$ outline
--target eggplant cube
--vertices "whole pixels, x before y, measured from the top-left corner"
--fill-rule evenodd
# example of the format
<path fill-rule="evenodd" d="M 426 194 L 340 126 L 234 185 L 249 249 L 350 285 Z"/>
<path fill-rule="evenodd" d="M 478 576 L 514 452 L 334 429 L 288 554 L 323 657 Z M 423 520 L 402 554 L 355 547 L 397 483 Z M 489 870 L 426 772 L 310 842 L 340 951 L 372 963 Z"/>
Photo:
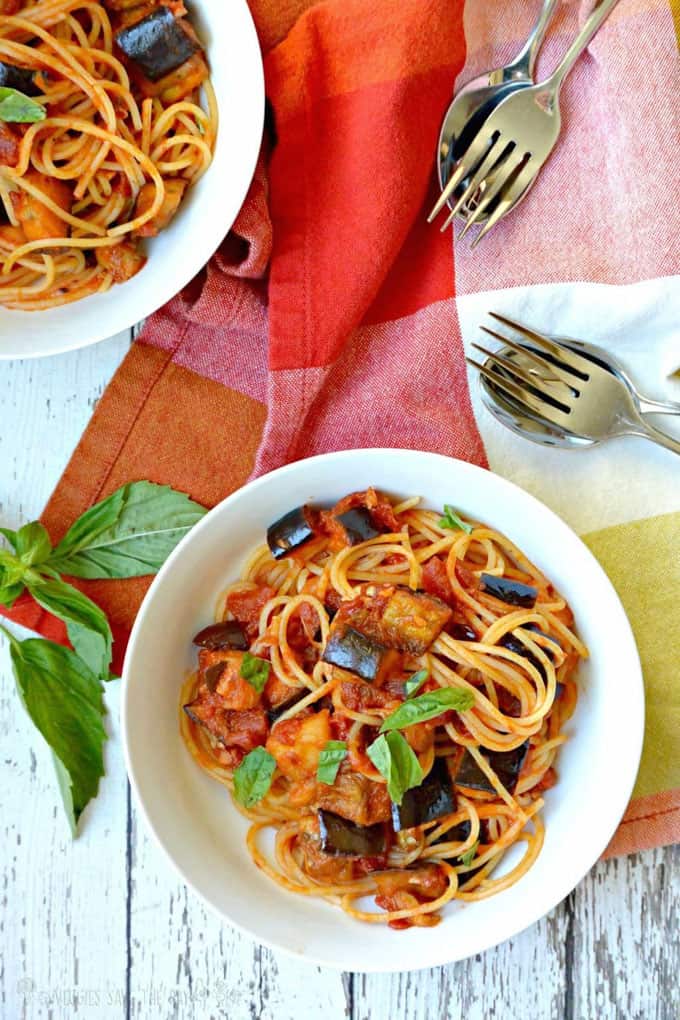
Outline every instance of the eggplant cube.
<path fill-rule="evenodd" d="M 445 759 L 438 758 L 429 774 L 420 786 L 406 791 L 400 805 L 392 803 L 392 815 L 393 827 L 395 831 L 417 827 L 455 812 L 456 802 L 450 775 Z"/>
<path fill-rule="evenodd" d="M 136 64 L 150 81 L 156 82 L 186 62 L 200 47 L 184 28 L 180 19 L 176 18 L 169 8 L 161 5 L 141 20 L 123 29 L 116 34 L 115 39 L 118 46 L 126 56 Z"/>
<path fill-rule="evenodd" d="M 353 628 L 348 626 L 332 628 L 323 656 L 323 661 L 356 674 L 366 681 L 375 681 L 379 675 L 384 661 L 390 652 L 385 646 L 362 634 Z"/>
<path fill-rule="evenodd" d="M 320 809 L 318 812 L 319 828 L 322 850 L 329 855 L 355 857 L 373 857 L 383 854 L 387 848 L 385 825 L 381 822 L 368 826 L 362 826 L 326 810 Z"/>
<path fill-rule="evenodd" d="M 538 593 L 537 588 L 512 579 L 505 578 L 490 574 L 481 573 L 481 590 L 508 604 L 525 608 L 532 608 L 535 604 Z"/>
<path fill-rule="evenodd" d="M 436 639 L 452 615 L 452 610 L 438 598 L 403 587 L 398 587 L 391 596 L 384 610 L 380 624 L 388 642 L 401 650 L 422 656 Z"/>
<path fill-rule="evenodd" d="M 193 639 L 194 644 L 211 650 L 224 649 L 235 649 L 245 651 L 250 647 L 242 626 L 235 620 L 226 620 L 208 626 L 197 633 Z"/>
<path fill-rule="evenodd" d="M 505 788 L 512 794 L 517 784 L 517 780 L 528 751 L 529 742 L 525 741 L 522 745 L 512 750 L 500 752 L 486 751 L 481 752 Z M 466 751 L 461 761 L 455 780 L 455 785 L 492 793 L 496 792 L 485 773 L 481 770 L 472 756 Z"/>
<path fill-rule="evenodd" d="M 357 507 L 338 515 L 336 519 L 340 522 L 344 529 L 348 545 L 352 546 L 371 539 L 382 533 L 376 528 L 369 510 L 364 507 Z"/>
<path fill-rule="evenodd" d="M 274 559 L 279 559 L 294 551 L 315 536 L 306 506 L 300 506 L 289 512 L 269 526 L 267 533 L 267 543 Z"/>
<path fill-rule="evenodd" d="M 31 96 L 42 95 L 41 91 L 37 86 L 34 79 L 35 71 L 23 68 L 7 63 L 0 61 L 0 87 L 11 88 L 21 92 L 27 96 Z"/>

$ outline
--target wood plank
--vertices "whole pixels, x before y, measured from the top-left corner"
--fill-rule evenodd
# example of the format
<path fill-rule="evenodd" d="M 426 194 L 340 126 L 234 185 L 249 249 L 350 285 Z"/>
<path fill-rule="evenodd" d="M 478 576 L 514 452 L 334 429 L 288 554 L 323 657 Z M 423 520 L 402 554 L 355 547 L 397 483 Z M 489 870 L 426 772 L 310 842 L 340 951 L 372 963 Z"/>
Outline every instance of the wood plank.
<path fill-rule="evenodd" d="M 405 1017 L 411 1020 L 488 1020 L 492 1017 L 533 1020 L 563 1020 L 567 998 L 565 976 L 567 916 L 564 907 L 559 908 L 529 929 L 504 944 L 475 957 L 447 967 L 389 975 L 361 975 L 354 977 L 354 1020 L 389 1020 Z"/>
<path fill-rule="evenodd" d="M 149 1003 L 153 999 L 155 1020 L 203 1020 L 207 1017 L 227 1015 L 232 1020 L 296 1020 L 323 1015 L 324 1020 L 344 1020 L 348 1015 L 341 975 L 305 965 L 266 950 L 229 927 L 207 910 L 193 892 L 185 887 L 148 834 L 143 822 L 133 807 L 131 820 L 130 977 L 131 1018 L 147 1020 Z"/>
<path fill-rule="evenodd" d="M 621 1018 L 628 1020 L 676 1020 L 680 1015 L 680 944 L 677 921 L 680 911 L 680 846 L 674 846 L 599 863 L 573 893 L 573 925 L 574 939 L 572 973 L 573 997 L 567 1015 L 569 1020 Z"/>
<path fill-rule="evenodd" d="M 126 954 L 125 929 L 126 870 L 125 775 L 118 737 L 118 689 L 114 684 L 107 690 L 108 728 L 112 735 L 106 754 L 107 774 L 96 802 L 87 811 L 79 838 L 73 842 L 59 800 L 50 754 L 19 705 L 4 638 L 0 650 L 0 752 L 5 772 L 0 804 L 3 856 L 3 886 L 0 901 L 0 941 L 3 951 L 0 985 L 0 1014 L 4 1017 L 74 1017 L 76 1000 L 81 1014 L 93 1019 L 113 1016 L 109 995 L 124 986 Z M 83 351 L 41 361 L 7 362 L 0 366 L 0 522 L 13 528 L 38 515 L 81 433 L 104 386 L 129 344 L 129 333 Z"/>

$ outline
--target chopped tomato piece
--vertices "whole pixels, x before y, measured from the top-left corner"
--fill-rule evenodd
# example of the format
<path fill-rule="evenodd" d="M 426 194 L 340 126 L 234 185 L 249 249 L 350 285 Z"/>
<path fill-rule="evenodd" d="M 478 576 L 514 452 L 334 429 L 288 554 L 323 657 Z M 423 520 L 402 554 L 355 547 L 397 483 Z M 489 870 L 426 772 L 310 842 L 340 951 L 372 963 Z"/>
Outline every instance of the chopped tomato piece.
<path fill-rule="evenodd" d="M 0 165 L 11 167 L 17 166 L 19 158 L 19 152 L 21 137 L 16 128 L 9 124 L 0 121 Z M 2 11 L 1 0 L 0 1 L 0 12 Z"/>
<path fill-rule="evenodd" d="M 461 585 L 466 591 L 475 592 L 479 590 L 479 580 L 475 573 L 461 562 L 457 560 L 455 567 L 455 571 L 456 577 Z"/>
<path fill-rule="evenodd" d="M 332 739 L 346 741 L 353 724 L 354 720 L 344 715 L 340 715 L 332 714 L 330 719 L 332 734 Z"/>
<path fill-rule="evenodd" d="M 451 606 L 455 604 L 454 594 L 449 579 L 445 562 L 437 556 L 432 556 L 422 567 L 422 585 L 426 592 L 437 597 Z"/>
<path fill-rule="evenodd" d="M 262 609 L 267 602 L 276 595 L 276 590 L 267 586 L 259 585 L 249 589 L 237 590 L 230 592 L 227 598 L 227 607 L 237 621 L 244 627 L 248 640 L 252 643 L 257 637 L 259 633 L 259 620 Z"/>

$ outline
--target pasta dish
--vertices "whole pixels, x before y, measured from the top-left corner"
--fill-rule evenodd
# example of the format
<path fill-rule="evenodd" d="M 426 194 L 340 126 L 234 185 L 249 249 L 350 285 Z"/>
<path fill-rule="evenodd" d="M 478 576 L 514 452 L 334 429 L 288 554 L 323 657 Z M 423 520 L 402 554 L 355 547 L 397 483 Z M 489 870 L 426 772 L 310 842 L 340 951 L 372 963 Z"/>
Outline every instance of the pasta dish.
<path fill-rule="evenodd" d="M 185 743 L 199 766 L 230 790 L 236 807 L 251 820 L 247 842 L 255 864 L 280 885 L 294 893 L 325 898 L 359 920 L 400 928 L 435 925 L 449 900 L 483 900 L 520 880 L 542 849 L 544 792 L 556 783 L 555 760 L 577 700 L 576 667 L 587 651 L 575 632 L 572 612 L 549 579 L 503 534 L 446 506 L 442 513 L 421 507 L 417 496 L 397 502 L 372 488 L 347 495 L 329 510 L 302 505 L 269 526 L 266 543 L 250 553 L 241 577 L 223 591 L 214 622 L 195 636 L 199 664 L 181 688 L 180 726 Z M 265 829 L 276 833 L 273 853 L 263 847 Z M 509 850 L 513 857 L 499 873 L 496 869 Z"/>
<path fill-rule="evenodd" d="M 38 310 L 66 304 L 130 279 L 145 265 L 144 239 L 155 236 L 170 223 L 188 189 L 210 166 L 217 130 L 217 108 L 204 52 L 181 0 L 39 0 L 28 5 L 20 0 L 0 0 L 0 304 L 13 309 Z"/>

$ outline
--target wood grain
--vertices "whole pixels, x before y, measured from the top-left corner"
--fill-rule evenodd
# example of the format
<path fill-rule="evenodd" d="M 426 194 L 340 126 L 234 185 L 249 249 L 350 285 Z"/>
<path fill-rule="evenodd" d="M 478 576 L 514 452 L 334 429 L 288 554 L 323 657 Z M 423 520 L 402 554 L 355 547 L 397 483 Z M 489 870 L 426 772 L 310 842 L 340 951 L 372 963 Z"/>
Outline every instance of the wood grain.
<path fill-rule="evenodd" d="M 483 955 L 446 968 L 395 975 L 342 975 L 296 962 L 257 946 L 219 921 L 178 879 L 134 810 L 124 773 L 118 726 L 118 688 L 107 689 L 108 724 L 107 775 L 76 842 L 71 841 L 59 804 L 49 755 L 19 706 L 4 640 L 0 644 L 0 753 L 5 772 L 0 795 L 2 887 L 0 898 L 0 1020 L 129 1020 L 206 1020 L 225 1016 L 232 1020 L 448 1020 L 678 1020 L 680 1016 L 680 941 L 676 933 L 680 906 L 680 847 L 657 850 L 597 865 L 564 904 L 526 932 Z M 41 361 L 0 363 L 0 523 L 13 527 L 38 515 L 130 339 L 124 334 L 89 349 Z M 357 932 L 370 946 L 370 931 Z"/>

